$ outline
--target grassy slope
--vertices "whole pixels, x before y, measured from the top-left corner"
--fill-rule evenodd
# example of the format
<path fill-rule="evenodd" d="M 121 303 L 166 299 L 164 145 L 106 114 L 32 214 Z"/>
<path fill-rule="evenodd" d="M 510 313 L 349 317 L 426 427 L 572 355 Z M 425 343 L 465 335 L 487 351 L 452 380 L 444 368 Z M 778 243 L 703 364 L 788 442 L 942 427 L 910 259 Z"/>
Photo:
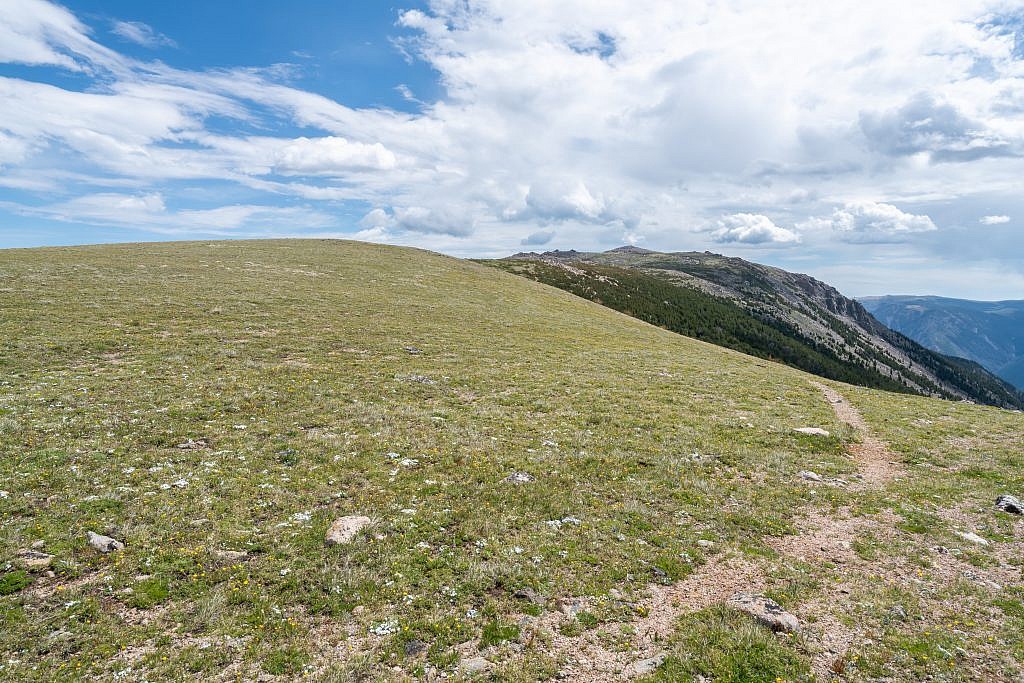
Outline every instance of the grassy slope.
<path fill-rule="evenodd" d="M 163 680 L 307 673 L 312 680 L 382 679 L 455 665 L 455 645 L 479 636 L 513 638 L 523 606 L 509 592 L 530 585 L 546 596 L 638 594 L 660 569 L 679 579 L 704 557 L 698 537 L 747 555 L 772 555 L 759 539 L 792 531 L 796 507 L 852 505 L 866 514 L 890 508 L 912 523 L 885 550 L 921 562 L 930 543 L 958 544 L 935 505 L 986 507 L 996 489 L 1021 487 L 1021 417 L 995 410 L 845 388 L 883 435 L 904 443 L 909 457 L 951 468 L 940 477 L 920 467 L 898 490 L 860 497 L 835 488 L 813 492 L 794 475 L 806 466 L 828 475 L 851 471 L 840 440 L 794 435 L 793 426 L 820 425 L 846 435 L 805 374 L 663 331 L 568 294 L 484 267 L 416 251 L 342 242 L 291 241 L 140 245 L 0 252 L 0 490 L 0 590 L 0 679 L 71 680 L 129 671 L 122 680 Z M 893 625 L 884 616 L 893 598 L 866 579 L 851 597 L 874 638 L 848 676 L 941 674 L 970 680 L 970 671 L 1013 672 L 1024 654 L 1010 629 L 1024 622 L 1019 590 L 956 589 L 957 614 L 975 625 L 940 634 L 971 653 L 955 666 L 913 656 L 940 642 L 939 596 L 911 585 L 923 620 Z M 693 616 L 665 671 L 747 671 L 762 665 L 795 676 L 806 667 L 807 645 L 783 641 L 715 611 Z M 834 569 L 778 559 L 770 576 L 782 602 L 828 593 Z M 531 680 L 558 670 L 539 639 L 522 648 L 507 642 L 490 654 L 507 680 Z M 359 513 L 374 516 L 377 526 L 351 546 L 324 549 L 323 534 L 333 517 Z M 628 637 L 629 608 L 607 600 L 585 627 L 609 629 L 611 646 Z M 40 539 L 54 556 L 55 577 L 19 570 L 16 553 Z M 126 551 L 104 557 L 86 546 L 85 530 L 106 531 L 126 541 Z M 358 657 L 335 645 L 393 620 L 397 632 L 368 640 Z M 754 662 L 736 662 L 725 643 L 752 638 Z M 536 474 L 537 481 L 517 488 L 500 480 L 517 469 Z M 1004 516 L 985 533 L 1008 543 L 1015 530 Z M 216 559 L 218 549 L 246 549 L 250 558 L 237 562 Z M 928 414 L 951 436 L 924 430 L 913 420 Z M 405 656 L 405 643 L 415 638 L 429 645 L 425 655 Z M 569 516 L 582 521 L 556 530 L 544 522 Z M 209 442 L 207 450 L 175 448 L 189 438 Z M 388 451 L 419 460 L 415 467 L 397 465 Z M 160 488 L 183 477 L 187 487 Z"/>

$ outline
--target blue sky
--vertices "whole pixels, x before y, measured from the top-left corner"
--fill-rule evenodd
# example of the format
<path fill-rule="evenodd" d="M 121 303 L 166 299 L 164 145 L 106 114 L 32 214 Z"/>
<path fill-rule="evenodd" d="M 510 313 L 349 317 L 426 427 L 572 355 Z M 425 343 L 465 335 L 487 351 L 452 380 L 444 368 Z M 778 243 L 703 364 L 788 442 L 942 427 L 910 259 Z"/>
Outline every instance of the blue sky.
<path fill-rule="evenodd" d="M 593 3 L 583 0 L 426 0 L 419 2 L 250 3 L 5 0 L 0 15 L 0 247 L 148 240 L 307 236 L 344 237 L 423 247 L 461 256 L 490 256 L 547 248 L 605 249 L 627 243 L 663 250 L 713 250 L 816 275 L 852 295 L 916 293 L 979 298 L 1024 298 L 1024 2 L 978 0 L 787 2 L 668 0 Z"/>

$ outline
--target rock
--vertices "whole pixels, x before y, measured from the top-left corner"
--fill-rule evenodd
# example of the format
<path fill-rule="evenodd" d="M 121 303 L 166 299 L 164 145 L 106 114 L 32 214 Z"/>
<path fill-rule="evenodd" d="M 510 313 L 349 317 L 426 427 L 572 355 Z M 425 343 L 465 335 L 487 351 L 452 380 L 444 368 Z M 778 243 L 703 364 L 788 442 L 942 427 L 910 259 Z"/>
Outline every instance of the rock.
<path fill-rule="evenodd" d="M 228 550 L 216 550 L 213 554 L 217 559 L 228 562 L 236 562 L 244 560 L 248 558 L 248 554 L 246 551 Z"/>
<path fill-rule="evenodd" d="M 712 541 L 704 539 L 700 539 L 695 542 L 700 547 L 706 549 L 710 549 L 714 547 L 715 543 Z"/>
<path fill-rule="evenodd" d="M 122 550 L 126 547 L 122 542 L 107 536 L 88 531 L 87 534 L 87 540 L 94 548 L 100 552 L 105 553 Z"/>
<path fill-rule="evenodd" d="M 978 545 L 985 546 L 989 545 L 989 541 L 973 532 L 967 532 L 957 531 L 956 534 L 962 538 Z"/>
<path fill-rule="evenodd" d="M 1003 494 L 996 497 L 995 505 L 997 509 L 1013 514 L 1021 515 L 1024 514 L 1024 504 L 1019 499 L 1012 495 L 1007 494 Z"/>
<path fill-rule="evenodd" d="M 17 555 L 17 559 L 27 567 L 31 569 L 45 568 L 49 567 L 55 556 L 35 550 L 22 550 Z"/>
<path fill-rule="evenodd" d="M 559 610 L 567 616 L 573 617 L 586 610 L 586 602 L 581 598 L 564 598 L 559 600 Z"/>
<path fill-rule="evenodd" d="M 818 483 L 822 482 L 821 476 L 816 473 L 812 471 L 806 470 L 798 472 L 798 476 L 802 479 Z"/>
<path fill-rule="evenodd" d="M 660 653 L 652 657 L 638 661 L 632 664 L 631 669 L 633 674 L 640 676 L 652 674 L 663 664 L 667 657 L 665 653 Z"/>
<path fill-rule="evenodd" d="M 752 616 L 760 623 L 775 631 L 792 632 L 798 632 L 800 628 L 799 621 L 796 616 L 788 612 L 772 600 L 762 595 L 747 593 L 737 593 L 728 600 L 728 605 Z"/>
<path fill-rule="evenodd" d="M 820 428 L 814 427 L 803 427 L 794 429 L 794 431 L 803 434 L 808 435 L 828 437 L 830 436 L 830 432 L 826 430 Z"/>
<path fill-rule="evenodd" d="M 535 481 L 535 477 L 526 472 L 518 471 L 512 473 L 503 479 L 504 482 L 519 485 L 529 483 Z"/>
<path fill-rule="evenodd" d="M 414 346 L 406 346 L 402 348 L 408 353 L 412 355 L 417 355 L 422 353 L 420 349 Z"/>
<path fill-rule="evenodd" d="M 9 492 L 5 490 L 0 490 L 0 499 L 5 499 L 9 498 Z"/>
<path fill-rule="evenodd" d="M 373 635 L 382 636 L 392 635 L 398 631 L 398 622 L 395 620 L 390 620 L 373 625 L 369 630 Z"/>
<path fill-rule="evenodd" d="M 491 662 L 483 657 L 477 656 L 461 660 L 459 664 L 459 669 L 463 674 L 474 675 L 484 673 L 488 671 L 491 667 Z"/>
<path fill-rule="evenodd" d="M 409 657 L 415 656 L 427 650 L 427 644 L 423 641 L 414 639 L 405 643 L 404 650 L 406 656 Z"/>
<path fill-rule="evenodd" d="M 364 614 L 366 611 L 366 607 L 362 605 L 356 605 L 352 610 L 352 616 L 358 616 Z"/>
<path fill-rule="evenodd" d="M 906 610 L 900 605 L 895 605 L 890 609 L 888 613 L 891 618 L 900 621 L 906 621 L 908 617 Z"/>
<path fill-rule="evenodd" d="M 517 590 L 513 593 L 513 597 L 519 600 L 523 600 L 538 605 L 542 606 L 546 604 L 546 599 L 531 588 L 525 587 Z"/>
<path fill-rule="evenodd" d="M 350 543 L 358 533 L 362 529 L 371 524 L 371 518 L 364 516 L 353 515 L 339 518 L 333 522 L 326 535 L 325 544 L 328 546 L 338 545 Z"/>
<path fill-rule="evenodd" d="M 33 542 L 30 546 L 31 549 L 38 550 L 42 549 L 45 545 L 45 541 L 40 539 Z"/>

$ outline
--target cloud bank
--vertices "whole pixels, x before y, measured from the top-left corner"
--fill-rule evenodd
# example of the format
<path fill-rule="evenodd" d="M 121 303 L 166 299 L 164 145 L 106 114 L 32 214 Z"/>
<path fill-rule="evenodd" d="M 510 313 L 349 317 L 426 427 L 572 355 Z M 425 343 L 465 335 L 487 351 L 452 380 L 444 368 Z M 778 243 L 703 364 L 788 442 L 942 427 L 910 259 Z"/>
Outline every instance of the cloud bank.
<path fill-rule="evenodd" d="M 632 3 L 526 0 L 431 0 L 427 9 L 398 12 L 395 47 L 436 71 L 443 94 L 410 112 L 352 107 L 296 85 L 292 68 L 275 64 L 192 71 L 130 57 L 102 43 L 85 18 L 47 0 L 10 0 L 0 5 L 0 62 L 47 68 L 52 77 L 0 77 L 0 187 L 18 195 L 3 202 L 9 212 L 91 225 L 118 222 L 109 207 L 122 201 L 140 228 L 193 232 L 208 226 L 247 235 L 279 216 L 383 241 L 407 243 L 462 254 L 503 254 L 525 245 L 596 248 L 637 241 L 654 247 L 701 249 L 721 244 L 774 254 L 810 252 L 838 259 L 846 245 L 906 245 L 932 255 L 946 234 L 965 223 L 954 207 L 982 202 L 999 212 L 980 220 L 998 231 L 1022 201 L 1017 187 L 1024 168 L 1024 62 L 1020 47 L 1021 7 L 983 0 L 885 2 L 878 0 L 776 3 L 642 0 Z M 114 36 L 150 49 L 174 43 L 146 24 L 117 20 Z M 188 198 L 222 193 L 239 198 L 234 204 L 196 206 Z M 72 87 L 60 73 L 83 74 L 84 86 Z"/>

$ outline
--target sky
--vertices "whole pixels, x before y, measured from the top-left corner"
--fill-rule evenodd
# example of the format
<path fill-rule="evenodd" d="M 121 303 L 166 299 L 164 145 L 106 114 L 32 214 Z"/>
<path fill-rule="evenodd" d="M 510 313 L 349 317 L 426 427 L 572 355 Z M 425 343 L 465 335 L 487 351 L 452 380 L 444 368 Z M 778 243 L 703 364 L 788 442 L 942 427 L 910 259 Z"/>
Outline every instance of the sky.
<path fill-rule="evenodd" d="M 665 251 L 710 250 L 813 275 L 851 295 L 928 294 L 980 299 L 1024 299 L 1024 1 L 946 0 L 738 0 L 717 2 L 682 0 L 493 0 L 210 2 L 0 0 L 0 248 L 108 242 L 223 238 L 338 237 L 421 247 L 458 256 L 490 257 L 551 249 L 601 250 L 627 244 Z"/>

